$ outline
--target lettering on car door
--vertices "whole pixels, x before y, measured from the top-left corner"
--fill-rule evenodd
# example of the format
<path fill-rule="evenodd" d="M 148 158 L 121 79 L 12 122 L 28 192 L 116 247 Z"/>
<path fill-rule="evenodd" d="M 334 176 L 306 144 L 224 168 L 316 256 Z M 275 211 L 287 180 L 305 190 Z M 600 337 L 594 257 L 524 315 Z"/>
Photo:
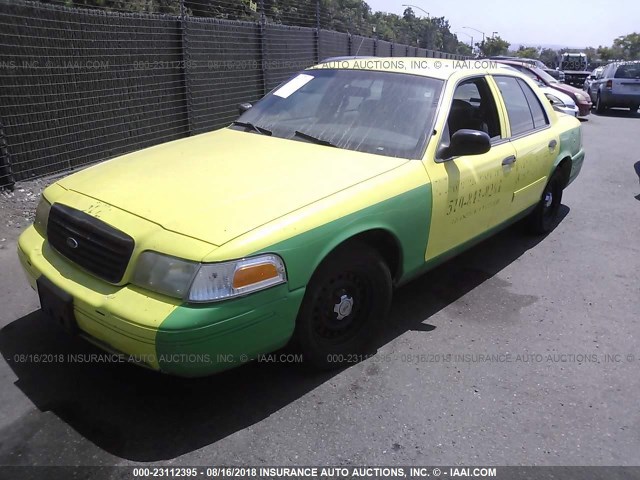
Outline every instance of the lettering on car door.
<path fill-rule="evenodd" d="M 425 159 L 425 165 L 431 180 L 433 196 L 433 208 L 429 240 L 425 256 L 427 260 L 438 256 L 476 237 L 501 221 L 503 211 L 508 210 L 511 201 L 514 183 L 511 165 L 504 166 L 503 161 L 515 156 L 515 150 L 506 137 L 504 119 L 500 116 L 492 87 L 483 75 L 464 80 L 455 87 L 452 100 L 442 108 L 449 110 L 445 121 L 440 127 L 442 133 L 439 140 L 439 146 L 448 144 L 452 135 L 458 130 L 467 129 L 482 131 L 489 135 L 492 144 L 489 152 L 478 155 L 469 155 L 446 159 Z"/>

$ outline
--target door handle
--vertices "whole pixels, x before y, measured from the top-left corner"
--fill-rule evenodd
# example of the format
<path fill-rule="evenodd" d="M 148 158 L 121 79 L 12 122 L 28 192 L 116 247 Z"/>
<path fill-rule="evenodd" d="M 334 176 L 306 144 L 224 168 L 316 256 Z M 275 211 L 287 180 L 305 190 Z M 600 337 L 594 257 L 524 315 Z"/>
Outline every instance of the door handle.
<path fill-rule="evenodd" d="M 555 140 L 551 140 L 548 145 L 550 151 L 556 150 L 555 149 L 557 145 L 557 141 L 554 139 Z"/>
<path fill-rule="evenodd" d="M 503 166 L 510 165 L 516 162 L 517 159 L 515 155 L 510 155 L 512 156 L 506 157 L 507 158 L 503 159 L 502 164 Z"/>

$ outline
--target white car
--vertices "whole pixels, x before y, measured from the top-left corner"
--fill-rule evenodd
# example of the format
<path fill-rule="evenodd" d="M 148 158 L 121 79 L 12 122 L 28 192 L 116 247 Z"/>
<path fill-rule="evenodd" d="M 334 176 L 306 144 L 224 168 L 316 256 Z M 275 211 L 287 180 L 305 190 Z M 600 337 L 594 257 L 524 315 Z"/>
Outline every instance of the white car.
<path fill-rule="evenodd" d="M 575 117 L 579 116 L 579 110 L 574 100 L 570 96 L 555 89 L 543 85 L 539 86 L 556 111 Z"/>

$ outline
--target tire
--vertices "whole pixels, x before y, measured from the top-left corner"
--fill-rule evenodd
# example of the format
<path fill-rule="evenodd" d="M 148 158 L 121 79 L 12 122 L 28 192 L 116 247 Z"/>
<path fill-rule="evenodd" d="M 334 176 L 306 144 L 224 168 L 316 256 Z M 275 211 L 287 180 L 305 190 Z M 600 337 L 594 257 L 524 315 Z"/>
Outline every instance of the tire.
<path fill-rule="evenodd" d="M 321 264 L 313 275 L 307 287 L 297 319 L 294 334 L 294 344 L 301 350 L 305 362 L 316 369 L 327 370 L 340 367 L 352 363 L 357 363 L 384 326 L 391 305 L 392 289 L 392 281 L 389 268 L 377 251 L 363 244 L 355 243 L 344 247 L 340 247 Z"/>
<path fill-rule="evenodd" d="M 606 108 L 606 106 L 602 103 L 600 94 L 598 92 L 596 100 L 596 112 L 599 114 L 601 114 L 605 112 Z"/>
<path fill-rule="evenodd" d="M 528 228 L 531 233 L 539 235 L 548 233 L 556 227 L 559 221 L 559 209 L 561 204 L 563 189 L 563 179 L 559 172 L 554 172 L 544 190 L 540 201 L 533 212 L 530 215 L 528 219 Z"/>

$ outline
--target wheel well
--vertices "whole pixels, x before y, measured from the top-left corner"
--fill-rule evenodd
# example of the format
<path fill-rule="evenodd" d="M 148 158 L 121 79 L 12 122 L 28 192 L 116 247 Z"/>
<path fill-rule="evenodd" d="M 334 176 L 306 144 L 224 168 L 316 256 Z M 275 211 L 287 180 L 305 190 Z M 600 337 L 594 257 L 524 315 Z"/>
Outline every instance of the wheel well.
<path fill-rule="evenodd" d="M 396 237 L 388 231 L 383 229 L 375 229 L 360 233 L 346 240 L 341 244 L 337 248 L 353 243 L 364 243 L 377 251 L 382 256 L 390 270 L 391 275 L 393 280 L 396 281 L 402 273 L 402 253 L 400 245 Z"/>
<path fill-rule="evenodd" d="M 556 168 L 556 171 L 560 174 L 563 181 L 563 189 L 567 186 L 570 178 L 572 162 L 570 158 L 566 156 L 559 164 Z"/>

